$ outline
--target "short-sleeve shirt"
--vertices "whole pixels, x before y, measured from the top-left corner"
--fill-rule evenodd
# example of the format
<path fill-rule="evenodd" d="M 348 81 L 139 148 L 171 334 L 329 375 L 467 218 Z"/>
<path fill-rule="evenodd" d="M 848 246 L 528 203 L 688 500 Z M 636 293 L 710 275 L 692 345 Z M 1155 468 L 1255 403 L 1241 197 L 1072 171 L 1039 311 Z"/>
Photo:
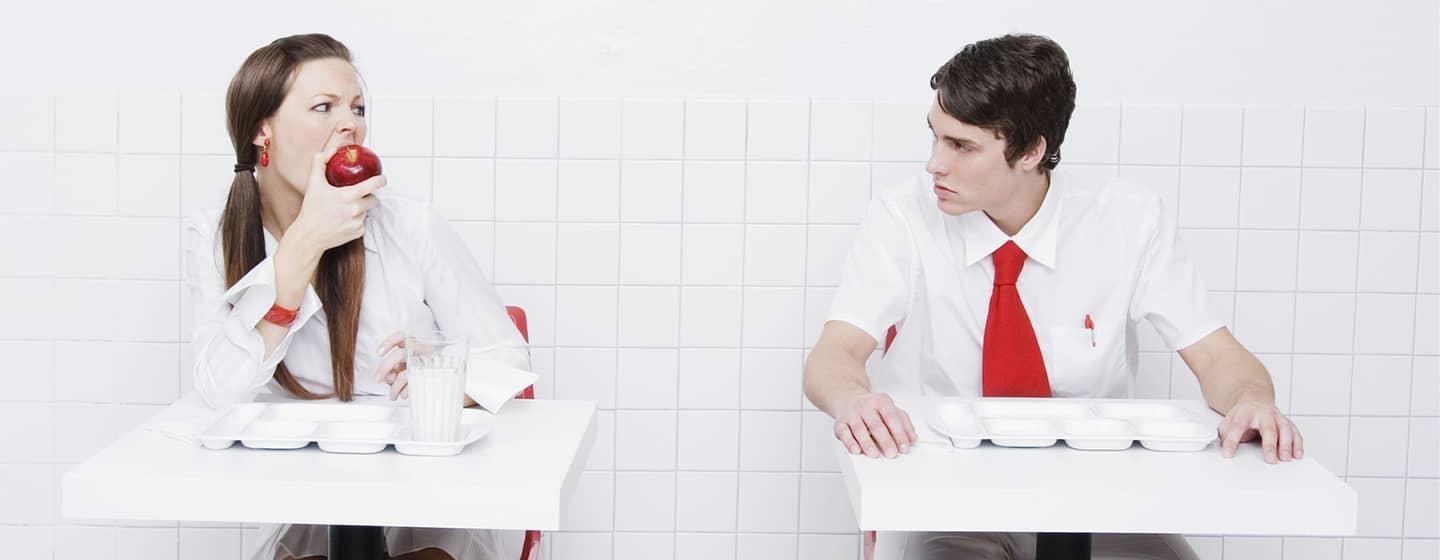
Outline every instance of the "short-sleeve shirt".
<path fill-rule="evenodd" d="M 951 216 L 940 211 L 928 177 L 879 193 L 872 202 L 856 236 L 827 319 L 853 324 L 884 345 L 887 331 L 895 325 L 898 335 L 870 378 L 877 391 L 948 396 L 981 396 L 982 346 L 995 274 L 990 255 L 1007 241 L 1014 241 L 1028 256 L 1016 284 L 1041 350 L 1054 397 L 1129 397 L 1137 361 L 1136 324 L 1143 319 L 1151 323 L 1170 350 L 1182 350 L 1223 326 L 1210 310 L 1205 289 L 1177 233 L 1174 213 L 1155 192 L 1114 178 L 1086 178 L 1056 170 L 1038 212 L 1012 237 L 1003 233 L 982 210 Z"/>

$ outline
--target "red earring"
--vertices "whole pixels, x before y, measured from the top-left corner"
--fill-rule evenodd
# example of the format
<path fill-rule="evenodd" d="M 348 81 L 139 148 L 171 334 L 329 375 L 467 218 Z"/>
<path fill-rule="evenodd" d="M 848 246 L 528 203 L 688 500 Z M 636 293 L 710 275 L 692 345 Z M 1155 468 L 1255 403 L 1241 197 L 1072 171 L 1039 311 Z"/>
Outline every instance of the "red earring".
<path fill-rule="evenodd" d="M 262 151 L 259 158 L 259 162 L 262 167 L 267 167 L 269 163 L 268 149 L 270 145 L 270 140 L 266 139 L 263 144 Z"/>

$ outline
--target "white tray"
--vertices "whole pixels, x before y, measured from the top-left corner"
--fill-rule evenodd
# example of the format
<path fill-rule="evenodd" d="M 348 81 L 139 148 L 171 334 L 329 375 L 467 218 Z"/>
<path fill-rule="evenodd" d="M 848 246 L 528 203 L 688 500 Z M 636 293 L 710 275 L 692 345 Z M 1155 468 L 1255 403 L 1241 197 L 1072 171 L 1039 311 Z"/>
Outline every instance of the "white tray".
<path fill-rule="evenodd" d="M 428 442 L 414 441 L 410 433 L 408 409 L 394 406 L 338 403 L 270 403 L 257 402 L 236 405 L 205 430 L 199 438 L 202 445 L 209 449 L 226 449 L 238 441 L 245 447 L 257 449 L 299 449 L 316 442 L 321 450 L 334 453 L 378 453 L 393 445 L 401 454 L 431 456 L 448 456 L 456 454 L 488 433 L 493 423 L 493 415 L 482 410 L 470 409 L 463 410 L 459 440 L 452 442 Z"/>
<path fill-rule="evenodd" d="M 1177 402 L 1077 399 L 979 398 L 939 400 L 928 415 L 928 423 L 948 439 L 955 448 L 974 448 L 986 439 L 999 446 L 1012 447 L 1048 447 L 1062 440 L 1070 447 L 1083 450 L 1124 450 L 1138 440 L 1144 448 L 1160 451 L 1201 451 L 1217 438 L 1215 423 Z"/>

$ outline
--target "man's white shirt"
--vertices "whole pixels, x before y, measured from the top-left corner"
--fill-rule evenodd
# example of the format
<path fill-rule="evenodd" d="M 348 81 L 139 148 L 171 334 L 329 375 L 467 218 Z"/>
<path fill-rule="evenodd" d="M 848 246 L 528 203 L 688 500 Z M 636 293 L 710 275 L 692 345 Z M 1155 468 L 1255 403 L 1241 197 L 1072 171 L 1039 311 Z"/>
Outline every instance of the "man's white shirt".
<path fill-rule="evenodd" d="M 876 391 L 951 396 L 980 396 L 982 345 L 995 273 L 990 254 L 1011 239 L 1028 255 L 1017 286 L 1041 349 L 1054 397 L 1129 397 L 1137 359 L 1136 324 L 1143 319 L 1151 323 L 1170 350 L 1183 349 L 1223 326 L 1210 310 L 1205 289 L 1179 237 L 1173 213 L 1153 191 L 1115 179 L 1088 179 L 1057 170 L 1038 213 L 1014 236 L 1009 238 L 980 210 L 953 217 L 939 211 L 928 176 L 875 196 L 858 231 L 827 319 L 858 326 L 883 346 L 889 327 L 897 326 L 898 337 L 870 376 Z"/>

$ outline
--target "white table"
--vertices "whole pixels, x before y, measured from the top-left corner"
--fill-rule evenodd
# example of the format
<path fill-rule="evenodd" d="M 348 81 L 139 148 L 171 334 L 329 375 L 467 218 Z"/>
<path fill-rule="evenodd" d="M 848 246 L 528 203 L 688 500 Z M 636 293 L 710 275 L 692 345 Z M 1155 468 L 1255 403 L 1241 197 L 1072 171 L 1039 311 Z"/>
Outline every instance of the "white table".
<path fill-rule="evenodd" d="M 61 513 L 68 518 L 383 526 L 559 530 L 562 500 L 575 486 L 594 438 L 595 405 L 586 401 L 518 400 L 504 405 L 491 432 L 453 457 L 406 456 L 391 450 L 371 455 L 330 454 L 313 447 L 286 451 L 253 450 L 237 446 L 224 450 L 209 450 L 141 426 L 63 475 Z M 192 393 L 160 413 L 151 421 L 157 424 L 207 414 L 208 408 Z"/>
<path fill-rule="evenodd" d="M 851 455 L 838 443 L 834 446 L 857 521 L 861 530 L 895 531 L 972 531 L 1064 533 L 1152 533 L 1254 535 L 1351 535 L 1356 530 L 1357 494 L 1311 457 L 1275 465 L 1264 464 L 1258 444 L 1244 444 L 1235 458 L 1222 458 L 1218 442 L 1202 452 L 1154 452 L 1136 445 L 1125 451 L 1076 451 L 1063 445 L 1037 449 L 1000 448 L 987 443 L 976 449 L 953 449 L 924 423 L 936 399 L 923 397 L 896 397 L 897 404 L 909 412 L 924 443 L 895 459 L 873 459 Z M 1185 406 L 1218 422 L 1220 417 L 1199 402 L 1182 401 Z"/>

